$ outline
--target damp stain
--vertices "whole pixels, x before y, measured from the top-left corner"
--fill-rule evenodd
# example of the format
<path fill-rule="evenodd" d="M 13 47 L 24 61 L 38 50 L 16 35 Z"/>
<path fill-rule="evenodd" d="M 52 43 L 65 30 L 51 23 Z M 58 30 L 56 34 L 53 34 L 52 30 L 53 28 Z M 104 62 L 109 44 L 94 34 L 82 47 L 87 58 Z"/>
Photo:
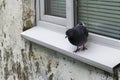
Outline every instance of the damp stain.
<path fill-rule="evenodd" d="M 53 77 L 53 73 L 50 75 L 48 80 L 54 80 Z"/>
<path fill-rule="evenodd" d="M 52 68 L 57 68 L 59 65 L 59 63 L 54 60 L 49 60 L 48 63 L 47 67 L 48 71 L 48 73 L 52 71 Z"/>
<path fill-rule="evenodd" d="M 31 61 L 32 58 L 34 58 L 34 52 L 32 50 L 32 43 L 30 43 L 29 48 L 29 60 Z"/>
<path fill-rule="evenodd" d="M 39 62 L 37 62 L 35 63 L 36 69 L 36 73 L 40 72 L 39 71 Z"/>
<path fill-rule="evenodd" d="M 24 66 L 24 71 L 23 69 L 22 75 L 23 79 L 21 80 L 29 80 L 28 75 L 28 66 Z"/>
<path fill-rule="evenodd" d="M 0 6 L 0 11 L 1 11 L 3 7 L 5 10 L 6 5 L 5 0 L 3 0 Z"/>
<path fill-rule="evenodd" d="M 4 70 L 4 79 L 7 80 L 9 75 L 8 68 L 8 64 L 6 62 Z"/>
<path fill-rule="evenodd" d="M 33 27 L 34 26 L 31 20 L 30 20 L 26 21 L 26 22 L 23 28 L 23 31 L 25 31 Z"/>
<path fill-rule="evenodd" d="M 24 10 L 23 8 L 23 14 L 24 12 L 23 17 L 24 15 L 23 19 L 23 23 L 24 21 L 23 26 L 23 31 L 24 31 L 31 28 L 35 25 L 35 22 L 33 22 L 32 17 L 35 16 L 33 11 L 31 9 L 25 10 L 27 9 Z M 35 21 L 35 20 L 34 19 L 34 21 Z"/>

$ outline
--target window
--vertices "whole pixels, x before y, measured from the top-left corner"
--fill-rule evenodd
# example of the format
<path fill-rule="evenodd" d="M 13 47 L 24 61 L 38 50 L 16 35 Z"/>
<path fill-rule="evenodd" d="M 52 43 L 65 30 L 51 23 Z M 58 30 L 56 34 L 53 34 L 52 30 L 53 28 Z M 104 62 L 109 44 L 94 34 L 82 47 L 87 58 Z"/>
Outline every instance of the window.
<path fill-rule="evenodd" d="M 73 0 L 40 0 L 40 17 L 42 21 L 52 22 L 53 23 L 61 25 L 67 28 L 68 30 L 68 28 L 72 28 L 74 24 L 73 22 L 74 18 L 73 11 Z"/>
<path fill-rule="evenodd" d="M 66 18 L 66 0 L 45 0 L 45 14 L 50 15 L 57 16 L 61 17 Z"/>
<path fill-rule="evenodd" d="M 120 62 L 120 19 L 120 7 L 119 5 L 120 1 L 118 0 L 36 0 L 36 19 L 37 23 L 36 27 L 34 27 L 22 33 L 21 33 L 23 37 L 31 41 L 46 47 L 54 50 L 81 61 L 83 62 L 99 68 L 109 72 L 113 74 L 113 70 Z M 65 31 L 70 28 L 74 27 L 74 24 L 80 23 L 78 22 L 84 22 L 91 33 L 89 33 L 89 39 L 87 44 L 88 48 L 88 50 L 84 51 L 79 52 L 81 53 L 74 54 L 73 51 L 76 47 L 70 44 L 66 38 L 65 40 Z"/>
<path fill-rule="evenodd" d="M 77 5 L 78 3 L 77 16 L 77 23 L 81 22 L 80 21 L 84 22 L 87 26 L 90 32 L 106 36 L 111 37 L 117 39 L 119 39 L 120 41 L 120 0 L 78 0 Z"/>
<path fill-rule="evenodd" d="M 61 25 L 65 27 L 67 28 L 65 29 L 72 28 L 75 24 L 73 23 L 77 23 L 81 22 L 85 23 L 88 29 L 91 33 L 93 33 L 105 36 L 113 38 L 118 39 L 120 40 L 120 7 L 119 5 L 120 1 L 118 0 L 100 0 L 40 0 L 41 6 L 40 4 L 40 8 L 41 20 L 45 21 L 50 22 Z M 73 3 L 75 3 L 74 5 L 73 7 Z"/>

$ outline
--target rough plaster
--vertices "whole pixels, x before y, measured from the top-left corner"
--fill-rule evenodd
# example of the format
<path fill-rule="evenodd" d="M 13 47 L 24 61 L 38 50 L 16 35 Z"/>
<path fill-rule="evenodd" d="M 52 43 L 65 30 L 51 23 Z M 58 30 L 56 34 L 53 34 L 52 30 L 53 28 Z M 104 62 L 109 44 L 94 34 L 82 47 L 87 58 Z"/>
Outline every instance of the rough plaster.
<path fill-rule="evenodd" d="M 52 50 L 48 49 L 44 47 L 30 42 L 26 40 L 21 37 L 20 33 L 27 29 L 28 29 L 34 26 L 35 24 L 35 17 L 34 0 L 0 0 L 0 80 L 113 80 L 113 75 L 110 74 L 94 67 L 88 65 L 80 62 L 69 57 L 62 55 L 62 54 Z"/>

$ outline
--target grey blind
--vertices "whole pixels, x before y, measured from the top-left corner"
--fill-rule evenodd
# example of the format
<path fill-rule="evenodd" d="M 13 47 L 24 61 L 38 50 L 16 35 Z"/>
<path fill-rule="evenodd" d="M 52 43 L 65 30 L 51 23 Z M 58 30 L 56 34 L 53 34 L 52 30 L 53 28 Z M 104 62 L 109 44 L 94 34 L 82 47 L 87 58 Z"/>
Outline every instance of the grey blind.
<path fill-rule="evenodd" d="M 46 8 L 45 12 L 46 14 L 55 16 L 64 17 L 65 19 L 66 15 L 66 0 L 45 0 L 45 10 Z"/>
<path fill-rule="evenodd" d="M 78 23 L 80 22 L 84 22 L 87 26 L 89 31 L 95 33 L 107 36 L 118 39 L 120 39 L 120 0 L 78 0 L 78 9 L 77 7 L 78 14 L 78 18 L 77 16 Z"/>

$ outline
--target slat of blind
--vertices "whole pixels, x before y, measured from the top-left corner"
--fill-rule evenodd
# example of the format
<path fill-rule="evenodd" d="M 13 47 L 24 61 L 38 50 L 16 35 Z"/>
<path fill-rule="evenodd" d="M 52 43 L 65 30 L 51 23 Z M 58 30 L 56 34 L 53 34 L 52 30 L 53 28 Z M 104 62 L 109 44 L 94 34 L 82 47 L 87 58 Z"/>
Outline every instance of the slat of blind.
<path fill-rule="evenodd" d="M 120 39 L 120 0 L 78 0 L 78 15 L 77 20 L 78 18 L 78 23 L 80 22 L 84 22 L 87 26 L 89 30 L 90 31 L 94 33 L 95 33 L 107 36 L 114 38 Z"/>
<path fill-rule="evenodd" d="M 104 15 L 105 14 L 99 13 L 97 12 L 95 13 L 95 12 L 90 12 L 90 13 L 89 12 L 80 12 L 83 13 L 83 15 L 84 17 L 89 17 L 89 18 L 100 19 L 100 20 L 112 21 L 117 23 L 118 22 L 119 23 L 120 21 L 119 20 L 120 20 L 120 18 L 119 18 L 120 16 L 117 17 L 117 16 L 116 17 L 114 15 L 113 16 L 112 15 L 111 16 L 106 14 Z M 86 16 L 86 15 L 88 15 Z M 106 16 L 105 16 L 106 15 Z"/>
<path fill-rule="evenodd" d="M 46 12 L 45 13 L 49 15 L 57 16 L 60 17 L 64 17 L 65 19 L 66 15 L 66 0 L 46 0 L 46 6 L 45 4 L 46 10 L 45 9 Z"/>
<path fill-rule="evenodd" d="M 118 27 L 119 30 L 120 23 L 113 23 L 109 21 L 105 21 L 98 19 L 91 18 L 82 16 L 77 18 L 80 20 L 78 21 L 83 20 L 84 20 L 85 23 L 88 23 L 88 21 L 91 22 L 92 21 L 95 25 L 97 23 L 103 25 L 106 25 L 115 26 L 112 28 L 117 27 Z M 106 26 L 102 26 L 104 27 Z"/>

